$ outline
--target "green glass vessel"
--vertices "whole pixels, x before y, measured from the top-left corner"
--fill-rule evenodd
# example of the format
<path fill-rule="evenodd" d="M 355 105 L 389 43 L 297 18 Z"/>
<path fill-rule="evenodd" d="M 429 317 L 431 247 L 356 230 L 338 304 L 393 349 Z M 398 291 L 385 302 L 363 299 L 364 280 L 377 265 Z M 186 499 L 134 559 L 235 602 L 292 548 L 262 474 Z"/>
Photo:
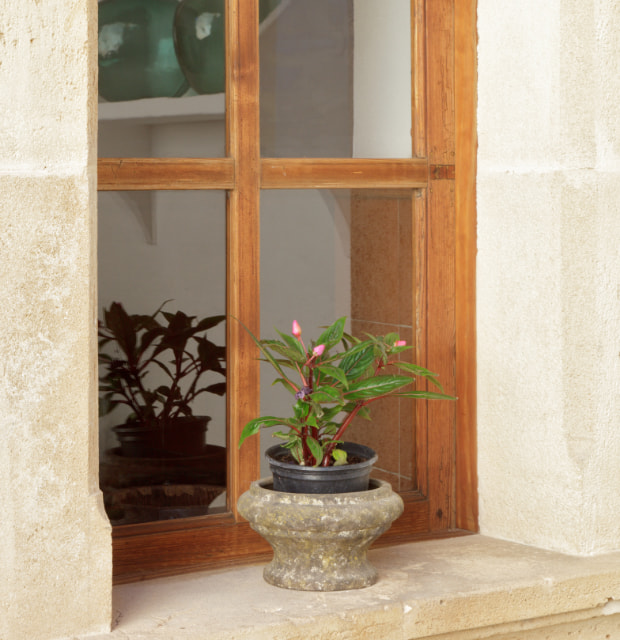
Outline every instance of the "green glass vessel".
<path fill-rule="evenodd" d="M 103 0 L 99 4 L 99 94 L 108 101 L 123 101 L 143 98 L 180 96 L 188 90 L 188 83 L 177 61 L 174 44 L 173 25 L 178 2 L 174 0 Z"/>
<path fill-rule="evenodd" d="M 183 0 L 179 3 L 174 22 L 174 38 L 177 57 L 191 88 L 199 94 L 209 94 L 225 92 L 225 0 Z M 280 4 L 281 0 L 259 0 L 259 17 L 260 23 Z"/>

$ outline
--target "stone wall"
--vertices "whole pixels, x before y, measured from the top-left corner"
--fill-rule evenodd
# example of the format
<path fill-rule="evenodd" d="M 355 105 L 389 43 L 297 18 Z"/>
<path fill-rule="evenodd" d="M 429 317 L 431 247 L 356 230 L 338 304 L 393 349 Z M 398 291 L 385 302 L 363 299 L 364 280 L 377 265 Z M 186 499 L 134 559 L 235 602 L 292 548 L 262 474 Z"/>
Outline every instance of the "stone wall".
<path fill-rule="evenodd" d="M 1 14 L 11 17 L 0 26 L 0 288 L 0 432 L 4 438 L 0 453 L 0 503 L 4 511 L 0 520 L 0 638 L 35 640 L 109 628 L 111 616 L 111 555 L 110 528 L 104 514 L 97 484 L 95 295 L 96 267 L 95 198 L 96 57 L 96 2 L 73 0 L 39 3 L 4 0 Z"/>
<path fill-rule="evenodd" d="M 478 285 L 479 459 L 481 531 L 489 535 L 570 553 L 589 554 L 620 549 L 620 347 L 620 117 L 617 32 L 620 27 L 620 5 L 602 0 L 520 0 L 479 0 L 479 42 Z"/>
<path fill-rule="evenodd" d="M 492 536 L 581 555 L 620 549 L 620 487 L 619 296 L 620 267 L 619 92 L 617 33 L 620 26 L 620 5 L 604 0 L 479 0 L 479 164 L 478 197 L 479 243 L 478 280 L 479 459 L 482 532 Z M 12 16 L 0 28 L 0 292 L 0 431 L 5 438 L 0 453 L 0 576 L 0 638 L 35 640 L 106 630 L 111 620 L 111 537 L 97 488 L 95 296 L 95 253 L 96 1 L 63 0 L 45 3 L 3 0 L 3 15 Z"/>

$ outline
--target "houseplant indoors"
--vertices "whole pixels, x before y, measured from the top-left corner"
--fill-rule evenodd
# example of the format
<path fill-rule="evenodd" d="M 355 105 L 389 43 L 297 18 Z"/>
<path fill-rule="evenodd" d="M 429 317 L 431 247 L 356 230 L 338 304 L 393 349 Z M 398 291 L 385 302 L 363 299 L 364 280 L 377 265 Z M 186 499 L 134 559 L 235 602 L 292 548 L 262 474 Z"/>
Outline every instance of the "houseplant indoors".
<path fill-rule="evenodd" d="M 136 457 L 187 455 L 197 454 L 204 443 L 204 435 L 209 416 L 194 416 L 192 405 L 196 398 L 206 393 L 224 395 L 227 384 L 222 380 L 205 385 L 203 376 L 212 372 L 223 378 L 225 374 L 225 348 L 215 344 L 207 338 L 207 331 L 224 321 L 225 316 L 220 315 L 198 319 L 181 311 L 174 313 L 164 311 L 165 302 L 152 315 L 128 314 L 121 303 L 113 302 L 108 309 L 104 309 L 103 318 L 99 325 L 99 361 L 103 371 L 100 377 L 100 415 L 105 415 L 121 406 L 129 407 L 130 411 L 123 424 L 114 428 L 124 455 Z"/>
<path fill-rule="evenodd" d="M 284 442 L 265 452 L 274 477 L 252 483 L 250 490 L 241 496 L 238 505 L 240 512 L 274 549 L 274 558 L 264 571 L 265 580 L 277 586 L 305 590 L 338 590 L 364 587 L 376 582 L 377 574 L 366 558 L 367 547 L 402 513 L 403 502 L 386 481 L 368 480 L 376 455 L 369 448 L 343 441 L 344 434 L 356 416 L 370 420 L 369 404 L 386 397 L 422 399 L 455 399 L 443 392 L 435 375 L 423 367 L 399 360 L 399 354 L 411 348 L 394 332 L 383 336 L 366 335 L 364 340 L 344 332 L 346 318 L 342 317 L 324 330 L 316 341 L 305 345 L 299 324 L 294 320 L 291 335 L 278 332 L 281 340 L 259 339 L 252 335 L 264 361 L 269 362 L 278 374 L 274 383 L 283 385 L 293 396 L 293 414 L 287 417 L 267 416 L 258 417 L 245 424 L 239 444 L 265 427 L 285 427 L 273 435 Z M 417 379 L 430 382 L 438 391 L 407 388 Z"/>
<path fill-rule="evenodd" d="M 113 302 L 104 312 L 99 328 L 100 394 L 100 417 L 122 407 L 130 409 L 123 424 L 112 427 L 120 444 L 120 448 L 107 450 L 102 461 L 100 477 L 106 508 L 114 523 L 130 523 L 206 514 L 210 503 L 225 490 L 226 460 L 224 447 L 205 444 L 205 434 L 210 417 L 194 414 L 193 402 L 205 393 L 222 395 L 226 392 L 225 348 L 207 339 L 207 332 L 225 320 L 222 315 L 198 319 L 181 311 L 174 313 L 164 311 L 165 302 L 152 315 L 128 314 L 121 303 Z"/>

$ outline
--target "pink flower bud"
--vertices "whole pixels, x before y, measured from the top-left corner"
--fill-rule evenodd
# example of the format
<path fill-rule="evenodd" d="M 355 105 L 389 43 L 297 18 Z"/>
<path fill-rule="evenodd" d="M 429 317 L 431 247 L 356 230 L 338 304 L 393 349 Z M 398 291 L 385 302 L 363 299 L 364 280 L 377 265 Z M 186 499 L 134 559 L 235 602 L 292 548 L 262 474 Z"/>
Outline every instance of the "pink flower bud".
<path fill-rule="evenodd" d="M 325 345 L 321 344 L 319 345 L 317 345 L 313 350 L 313 355 L 316 356 L 321 356 L 323 353 L 325 349 Z"/>
<path fill-rule="evenodd" d="M 399 347 L 406 346 L 406 343 L 407 344 L 405 340 L 399 340 L 394 343 L 395 348 L 396 347 Z"/>
<path fill-rule="evenodd" d="M 302 331 L 300 326 L 296 320 L 294 320 L 292 324 L 292 333 L 295 337 L 299 339 L 301 335 Z"/>

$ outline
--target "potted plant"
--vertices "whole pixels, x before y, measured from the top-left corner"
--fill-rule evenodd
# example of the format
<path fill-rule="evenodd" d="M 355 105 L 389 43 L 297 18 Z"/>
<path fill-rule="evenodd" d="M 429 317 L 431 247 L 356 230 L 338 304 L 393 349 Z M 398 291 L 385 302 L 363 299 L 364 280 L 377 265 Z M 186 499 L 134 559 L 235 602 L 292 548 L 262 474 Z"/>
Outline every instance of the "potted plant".
<path fill-rule="evenodd" d="M 394 332 L 383 336 L 367 335 L 363 341 L 344 332 L 346 318 L 342 317 L 324 331 L 317 340 L 306 347 L 303 341 L 299 324 L 294 320 L 291 336 L 278 332 L 282 340 L 260 340 L 252 336 L 262 355 L 262 359 L 270 363 L 278 374 L 274 383 L 282 384 L 294 397 L 292 416 L 287 417 L 265 416 L 256 418 L 247 423 L 241 435 L 240 444 L 262 428 L 280 426 L 286 429 L 273 434 L 283 440 L 283 444 L 269 449 L 267 455 L 274 477 L 275 489 L 296 492 L 295 483 L 303 483 L 302 477 L 308 477 L 310 483 L 299 485 L 299 492 L 331 493 L 366 489 L 372 464 L 376 461 L 376 454 L 366 446 L 343 442 L 344 434 L 356 416 L 370 420 L 369 405 L 388 396 L 422 399 L 454 399 L 443 393 L 435 374 L 420 366 L 399 360 L 399 354 L 412 348 Z M 417 377 L 428 381 L 439 390 L 409 389 Z M 351 489 L 337 479 L 344 475 L 352 480 Z M 359 470 L 361 476 L 352 473 L 352 469 Z M 339 483 L 331 488 L 331 482 Z M 291 483 L 287 480 L 292 473 Z"/>
<path fill-rule="evenodd" d="M 385 397 L 424 399 L 455 399 L 443 392 L 435 374 L 423 367 L 398 359 L 401 353 L 411 348 L 395 332 L 382 336 L 367 335 L 363 340 L 344 332 L 346 318 L 342 317 L 322 332 L 317 340 L 305 345 L 299 323 L 293 321 L 291 336 L 278 331 L 281 340 L 259 339 L 251 334 L 264 360 L 272 365 L 277 375 L 274 384 L 282 384 L 293 396 L 293 413 L 286 417 L 268 416 L 258 417 L 245 424 L 239 444 L 264 428 L 282 426 L 274 435 L 284 441 L 265 452 L 274 477 L 255 482 L 239 501 L 239 511 L 273 546 L 274 558 L 264 572 L 265 580 L 277 586 L 306 590 L 337 590 L 363 587 L 376 582 L 377 574 L 366 558 L 367 547 L 402 513 L 403 503 L 387 482 L 369 480 L 371 468 L 378 456 L 368 447 L 344 441 L 344 434 L 356 416 L 370 420 L 369 405 Z M 410 388 L 417 378 L 431 383 L 438 391 Z"/>
<path fill-rule="evenodd" d="M 220 315 L 199 319 L 179 311 L 175 313 L 164 311 L 165 302 L 152 315 L 128 314 L 120 302 L 113 302 L 108 309 L 104 309 L 103 318 L 99 325 L 99 361 L 103 371 L 100 377 L 100 415 L 105 415 L 122 405 L 131 410 L 124 423 L 113 428 L 121 445 L 121 454 L 133 457 L 165 457 L 198 455 L 204 447 L 204 436 L 209 416 L 194 416 L 192 404 L 196 398 L 206 393 L 223 395 L 226 390 L 225 380 L 204 385 L 204 376 L 210 372 L 225 378 L 225 348 L 217 345 L 207 338 L 207 331 L 224 321 L 225 316 Z"/>

